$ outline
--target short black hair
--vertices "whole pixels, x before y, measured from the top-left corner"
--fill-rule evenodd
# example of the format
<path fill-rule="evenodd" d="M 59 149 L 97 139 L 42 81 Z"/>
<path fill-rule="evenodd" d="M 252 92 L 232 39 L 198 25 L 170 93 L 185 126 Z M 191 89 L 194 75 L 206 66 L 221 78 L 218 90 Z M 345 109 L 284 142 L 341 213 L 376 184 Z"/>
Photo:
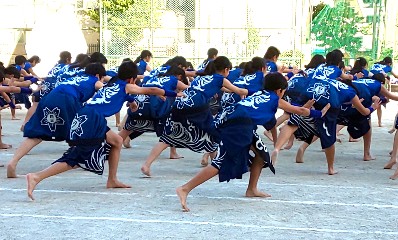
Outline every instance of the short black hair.
<path fill-rule="evenodd" d="M 92 63 L 96 63 L 107 64 L 108 62 L 107 58 L 101 53 L 99 52 L 95 52 L 90 55 L 90 62 Z"/>
<path fill-rule="evenodd" d="M 106 71 L 104 67 L 103 67 L 101 63 L 91 63 L 87 65 L 85 69 L 85 73 L 88 74 L 92 75 L 96 75 L 98 74 L 100 78 L 106 75 Z"/>
<path fill-rule="evenodd" d="M 15 63 L 16 65 L 20 65 L 24 64 L 27 60 L 26 59 L 23 55 L 17 55 L 15 58 Z"/>
<path fill-rule="evenodd" d="M 263 87 L 264 85 L 264 90 L 269 91 L 273 91 L 279 89 L 286 89 L 288 86 L 287 80 L 285 78 L 281 73 L 277 72 L 271 72 L 273 73 L 268 73 L 264 78 L 264 82 Z"/>
<path fill-rule="evenodd" d="M 135 79 L 137 76 L 138 72 L 137 65 L 132 61 L 125 61 L 119 66 L 118 71 L 118 78 L 122 80 L 126 80 L 131 78 Z"/>

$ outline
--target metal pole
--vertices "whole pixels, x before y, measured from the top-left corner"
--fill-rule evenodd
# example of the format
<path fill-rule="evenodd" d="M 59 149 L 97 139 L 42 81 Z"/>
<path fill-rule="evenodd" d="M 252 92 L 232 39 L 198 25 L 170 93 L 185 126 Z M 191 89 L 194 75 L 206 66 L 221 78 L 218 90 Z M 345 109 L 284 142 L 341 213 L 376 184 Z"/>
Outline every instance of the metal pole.
<path fill-rule="evenodd" d="M 376 61 L 377 55 L 377 42 L 376 38 L 377 30 L 377 1 L 375 0 L 373 2 L 374 13 L 373 11 L 373 18 L 372 25 L 373 23 L 372 41 L 372 57 L 374 61 Z"/>

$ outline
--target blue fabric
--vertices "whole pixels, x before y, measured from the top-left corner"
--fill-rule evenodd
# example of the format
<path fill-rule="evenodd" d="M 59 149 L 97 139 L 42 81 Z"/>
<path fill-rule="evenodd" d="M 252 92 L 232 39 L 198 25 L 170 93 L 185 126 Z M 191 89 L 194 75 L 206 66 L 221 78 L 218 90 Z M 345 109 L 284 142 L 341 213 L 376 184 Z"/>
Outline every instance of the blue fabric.
<path fill-rule="evenodd" d="M 58 73 L 56 82 L 55 86 L 57 86 L 62 82 L 72 77 L 77 76 L 83 75 L 85 70 L 84 68 L 80 68 L 76 67 L 74 68 L 70 68 L 70 65 L 65 65 Z"/>
<path fill-rule="evenodd" d="M 224 76 L 217 74 L 212 75 L 204 76 L 199 76 L 194 79 L 191 84 L 189 88 L 183 91 L 186 97 L 181 98 L 177 98 L 172 108 L 183 109 L 190 109 L 204 106 L 208 105 L 209 101 L 215 94 L 219 92 L 222 87 Z"/>
<path fill-rule="evenodd" d="M 278 70 L 276 63 L 272 61 L 268 60 L 265 61 L 267 71 L 268 73 L 277 72 Z"/>
<path fill-rule="evenodd" d="M 327 66 L 326 64 L 321 64 L 323 65 L 318 66 L 312 76 L 312 78 L 320 80 L 332 79 L 336 79 L 340 77 L 342 73 L 341 69 L 338 68 L 338 66 L 332 65 Z"/>
<path fill-rule="evenodd" d="M 310 99 L 305 93 L 308 88 L 308 85 L 311 80 L 310 78 L 307 78 L 300 74 L 296 74 L 295 76 L 291 78 L 288 82 L 288 86 L 285 93 L 290 99 L 290 103 L 294 105 L 301 106 L 305 104 Z"/>
<path fill-rule="evenodd" d="M 118 79 L 117 81 L 110 86 L 108 85 L 102 88 L 87 102 L 86 107 L 94 109 L 98 112 L 100 112 L 103 116 L 108 117 L 113 115 L 119 112 L 123 106 L 124 102 L 126 102 L 128 98 L 128 94 L 126 92 L 126 82 L 122 80 Z"/>
<path fill-rule="evenodd" d="M 77 96 L 78 100 L 82 103 L 86 102 L 88 100 L 93 96 L 96 91 L 95 86 L 96 82 L 100 80 L 96 77 L 97 76 L 82 74 L 84 75 L 81 75 L 75 76 L 64 81 L 57 87 L 52 91 L 59 91 L 58 88 L 62 86 L 63 91 L 71 94 Z"/>
<path fill-rule="evenodd" d="M 229 75 L 226 78 L 231 82 L 233 82 L 240 77 L 243 71 L 243 69 L 237 68 L 233 68 L 229 71 Z"/>
<path fill-rule="evenodd" d="M 392 67 L 387 65 L 385 65 L 378 63 L 376 63 L 371 67 L 370 72 L 372 72 L 374 74 L 381 73 L 386 74 L 391 72 L 392 71 Z"/>
<path fill-rule="evenodd" d="M 26 60 L 25 65 L 23 69 L 28 73 L 30 73 L 29 69 L 33 67 L 32 66 L 30 62 L 28 60 L 27 62 Z"/>
<path fill-rule="evenodd" d="M 137 63 L 137 68 L 138 72 L 137 75 L 143 75 L 145 73 L 147 65 L 147 62 L 142 59 Z"/>

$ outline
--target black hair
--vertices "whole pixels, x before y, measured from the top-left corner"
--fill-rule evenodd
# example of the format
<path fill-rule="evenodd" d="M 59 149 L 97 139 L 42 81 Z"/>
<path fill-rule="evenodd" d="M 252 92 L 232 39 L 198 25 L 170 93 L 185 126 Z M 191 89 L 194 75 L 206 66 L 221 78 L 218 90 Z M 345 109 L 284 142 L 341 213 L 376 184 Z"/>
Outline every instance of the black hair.
<path fill-rule="evenodd" d="M 25 63 L 26 62 L 26 58 L 25 57 L 21 55 L 17 55 L 15 58 L 15 64 L 17 65 L 21 65 Z"/>
<path fill-rule="evenodd" d="M 128 61 L 132 61 L 131 58 L 124 58 L 122 61 L 122 63 Z"/>
<path fill-rule="evenodd" d="M 338 65 L 339 69 L 344 70 L 345 69 L 345 65 L 344 61 L 341 61 Z"/>
<path fill-rule="evenodd" d="M 378 73 L 374 74 L 371 78 L 380 82 L 383 84 L 385 83 L 385 77 L 383 73 Z"/>
<path fill-rule="evenodd" d="M 279 49 L 275 48 L 277 47 L 271 46 L 267 49 L 267 50 L 264 56 L 264 59 L 269 60 L 273 58 L 275 56 L 279 57 L 280 53 Z"/>
<path fill-rule="evenodd" d="M 141 56 L 138 56 L 134 62 L 135 63 L 137 64 L 141 60 L 149 56 L 149 57 L 153 57 L 152 53 L 148 50 L 143 50 L 140 55 Z"/>
<path fill-rule="evenodd" d="M 265 67 L 265 63 L 263 58 L 257 57 L 253 57 L 252 60 L 246 63 L 243 71 L 242 75 L 252 74 L 258 71 L 262 71 L 263 70 L 261 69 Z"/>
<path fill-rule="evenodd" d="M 70 61 L 72 57 L 70 52 L 66 51 L 62 51 L 59 56 L 60 59 L 59 59 L 58 63 L 61 64 L 66 64 Z"/>
<path fill-rule="evenodd" d="M 280 89 L 283 90 L 287 88 L 288 86 L 287 80 L 286 79 L 281 73 L 277 72 L 271 72 L 273 73 L 269 73 L 264 77 L 263 86 L 264 90 L 268 91 L 272 91 Z"/>
<path fill-rule="evenodd" d="M 176 56 L 173 58 L 168 60 L 163 66 L 178 66 L 185 67 L 187 66 L 187 62 L 185 58 L 181 56 Z"/>
<path fill-rule="evenodd" d="M 187 66 L 186 64 L 187 69 L 194 69 L 194 68 L 191 62 L 189 61 L 186 62 Z"/>
<path fill-rule="evenodd" d="M 310 69 L 316 68 L 320 65 L 326 62 L 326 61 L 323 55 L 317 54 L 313 56 L 310 61 L 307 65 L 305 65 L 303 66 L 307 69 L 309 69 L 312 68 Z"/>
<path fill-rule="evenodd" d="M 77 55 L 75 60 L 71 65 L 70 63 L 70 68 L 85 68 L 91 61 L 90 62 L 90 57 L 86 54 L 85 54 L 82 53 Z"/>
<path fill-rule="evenodd" d="M 33 62 L 40 63 L 41 60 L 39 56 L 35 55 L 34 55 L 28 59 L 28 62 L 32 63 Z"/>
<path fill-rule="evenodd" d="M 177 66 L 172 66 L 167 70 L 168 71 L 162 74 L 159 74 L 158 77 L 171 76 L 176 76 L 181 75 L 181 80 L 184 84 L 188 85 L 188 81 L 184 70 L 181 68 Z"/>
<path fill-rule="evenodd" d="M 326 55 L 326 65 L 329 66 L 333 65 L 335 66 L 339 66 L 339 65 L 342 61 L 343 57 L 343 53 L 340 50 L 336 49 L 330 52 Z"/>
<path fill-rule="evenodd" d="M 358 57 L 355 61 L 353 66 L 350 72 L 350 74 L 355 75 L 357 73 L 362 72 L 362 71 L 367 65 L 367 61 L 366 59 L 362 57 Z"/>
<path fill-rule="evenodd" d="M 4 74 L 8 75 L 12 75 L 16 78 L 20 78 L 20 73 L 17 69 L 16 67 L 11 65 L 4 69 Z"/>
<path fill-rule="evenodd" d="M 217 71 L 221 71 L 227 68 L 231 69 L 232 67 L 232 65 L 230 61 L 227 57 L 223 56 L 219 56 L 213 61 L 209 62 L 203 72 L 199 73 L 197 73 L 197 75 L 202 76 L 215 74 Z"/>
<path fill-rule="evenodd" d="M 3 62 L 0 61 L 0 71 L 4 72 L 5 67 Z"/>
<path fill-rule="evenodd" d="M 3 71 L 0 71 L 0 83 L 4 81 L 5 79 L 5 77 Z"/>
<path fill-rule="evenodd" d="M 99 52 L 95 52 L 90 55 L 90 62 L 92 63 L 96 63 L 107 64 L 108 62 L 107 58 L 101 53 Z"/>
<path fill-rule="evenodd" d="M 385 57 L 382 61 L 378 62 L 380 64 L 387 65 L 392 64 L 392 58 L 390 57 Z"/>
<path fill-rule="evenodd" d="M 209 48 L 207 52 L 208 59 L 212 59 L 218 55 L 218 50 L 215 48 Z"/>
<path fill-rule="evenodd" d="M 244 69 L 247 62 L 241 62 L 238 66 L 238 68 L 243 69 Z"/>
<path fill-rule="evenodd" d="M 104 67 L 103 67 L 101 63 L 91 63 L 87 65 L 85 69 L 85 74 L 96 75 L 98 74 L 100 78 L 103 78 L 101 77 L 106 76 L 106 71 Z"/>
<path fill-rule="evenodd" d="M 134 62 L 130 61 L 125 61 L 119 66 L 118 71 L 118 78 L 122 80 L 125 80 L 133 78 L 133 79 L 137 78 L 138 71 L 137 66 Z"/>

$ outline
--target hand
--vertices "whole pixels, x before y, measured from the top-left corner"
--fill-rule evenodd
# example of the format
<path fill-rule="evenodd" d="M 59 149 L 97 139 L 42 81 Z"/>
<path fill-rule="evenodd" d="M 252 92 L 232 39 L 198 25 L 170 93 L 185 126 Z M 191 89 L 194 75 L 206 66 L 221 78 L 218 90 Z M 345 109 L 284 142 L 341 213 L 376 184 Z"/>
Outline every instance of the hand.
<path fill-rule="evenodd" d="M 359 79 L 359 78 L 363 78 L 364 76 L 365 75 L 361 72 L 359 72 L 354 75 Z"/>
<path fill-rule="evenodd" d="M 329 102 L 321 111 L 322 113 L 322 117 L 325 115 L 330 108 L 331 106 Z"/>
<path fill-rule="evenodd" d="M 159 96 L 159 97 L 162 101 L 166 101 L 167 97 L 165 96 Z"/>
<path fill-rule="evenodd" d="M 182 92 L 178 92 L 176 97 L 186 97 L 186 95 Z"/>
<path fill-rule="evenodd" d="M 138 110 L 138 106 L 136 102 L 131 102 L 129 106 L 129 108 L 130 108 L 132 112 L 134 112 Z"/>
<path fill-rule="evenodd" d="M 378 101 L 374 101 L 372 104 L 373 109 L 375 110 L 380 107 L 381 102 L 380 98 Z"/>
<path fill-rule="evenodd" d="M 315 103 L 315 99 L 312 99 L 308 101 L 302 106 L 305 108 L 310 109 L 313 105 Z"/>

